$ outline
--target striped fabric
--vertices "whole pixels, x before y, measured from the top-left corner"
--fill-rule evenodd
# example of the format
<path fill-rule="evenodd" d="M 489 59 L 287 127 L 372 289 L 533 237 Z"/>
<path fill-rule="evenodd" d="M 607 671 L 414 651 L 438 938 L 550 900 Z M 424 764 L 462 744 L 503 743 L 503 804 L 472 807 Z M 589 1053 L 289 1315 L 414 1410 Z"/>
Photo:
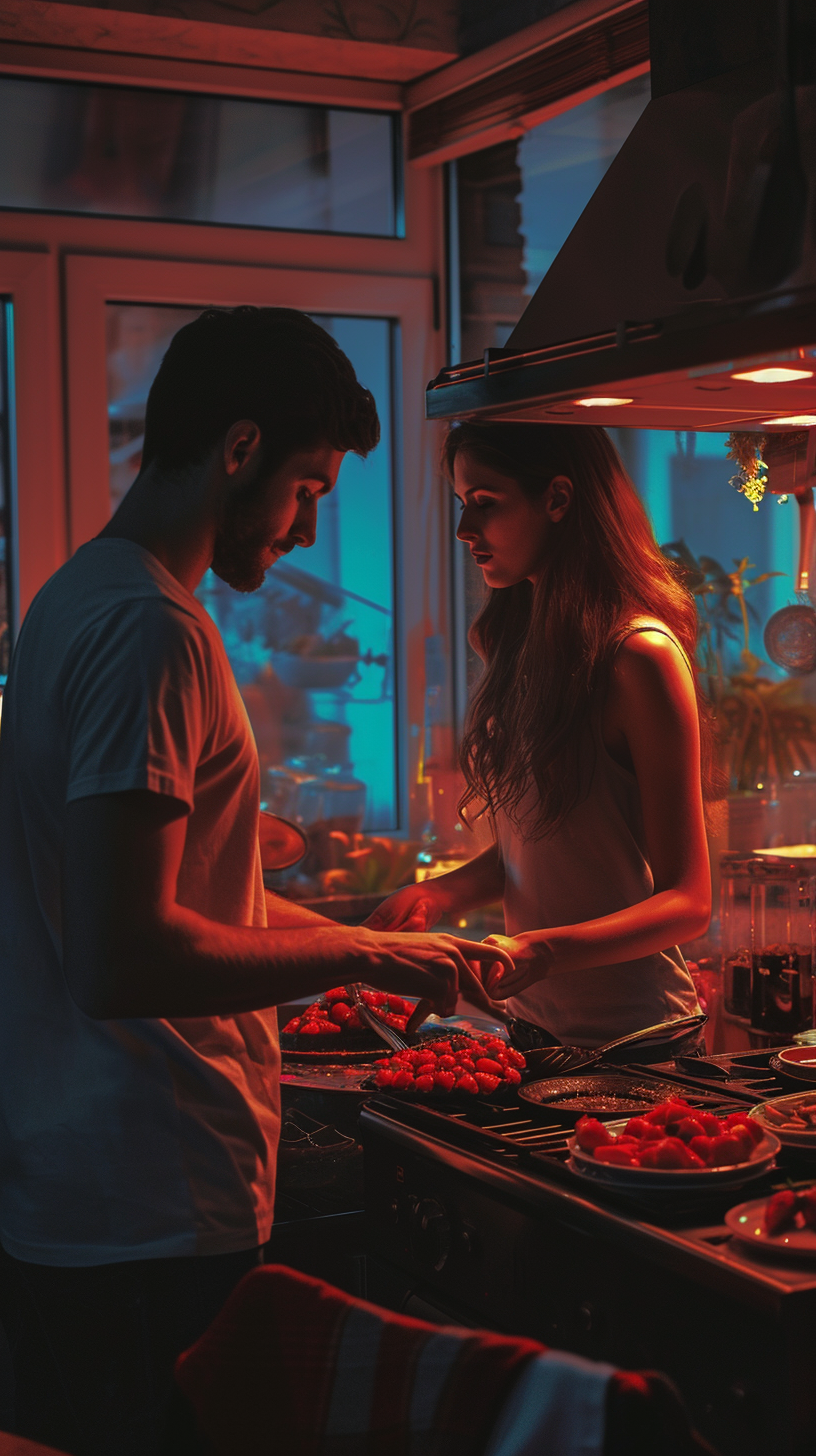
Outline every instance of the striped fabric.
<path fill-rule="evenodd" d="M 542 1353 L 542 1346 L 532 1341 L 458 1329 L 444 1329 L 386 1312 L 294 1271 L 270 1265 L 246 1275 L 206 1334 L 177 1362 L 176 1380 L 196 1414 L 198 1426 L 218 1456 L 420 1456 L 483 1456 L 509 1395 L 521 1375 Z M 594 1452 L 601 1456 L 603 1378 L 596 1404 L 602 1410 Z M 582 1446 L 562 1456 L 589 1456 L 590 1448 Z M 515 1456 L 505 1443 L 495 1456 Z"/>
<path fill-rule="evenodd" d="M 457 1328 L 441 1328 L 377 1308 L 313 1278 L 282 1267 L 266 1266 L 246 1274 L 204 1336 L 176 1362 L 176 1379 L 187 1412 L 192 1414 L 198 1433 L 197 1451 L 212 1456 L 691 1456 L 711 1451 L 692 1431 L 678 1394 L 664 1376 L 647 1373 L 625 1373 L 544 1347 L 534 1341 Z"/>

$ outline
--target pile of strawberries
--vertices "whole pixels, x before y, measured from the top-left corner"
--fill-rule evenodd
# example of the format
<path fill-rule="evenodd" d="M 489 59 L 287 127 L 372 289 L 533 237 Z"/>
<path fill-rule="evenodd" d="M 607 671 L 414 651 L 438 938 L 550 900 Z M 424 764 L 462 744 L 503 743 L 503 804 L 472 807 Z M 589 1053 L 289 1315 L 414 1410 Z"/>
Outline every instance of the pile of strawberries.
<path fill-rule="evenodd" d="M 454 1094 L 469 1097 L 493 1095 L 501 1088 L 519 1084 L 526 1064 L 524 1056 L 498 1037 L 484 1036 L 476 1038 L 455 1034 L 447 1038 L 426 1042 L 422 1046 L 399 1052 L 376 1063 L 375 1083 L 378 1088 L 422 1096 L 448 1096 Z"/>
<path fill-rule="evenodd" d="M 291 1019 L 281 1030 L 284 1035 L 295 1035 L 317 1039 L 315 1044 L 330 1044 L 345 1035 L 358 1037 L 365 1033 L 370 1039 L 373 1034 L 364 1025 L 345 987 L 337 987 L 329 990 L 300 1015 Z M 372 1012 L 388 1025 L 399 1031 L 405 1031 L 408 1020 L 414 1009 L 414 1004 L 400 996 L 363 988 L 360 996 Z"/>
<path fill-rule="evenodd" d="M 773 1195 L 765 1207 L 763 1218 L 764 1226 L 768 1235 L 773 1236 L 789 1230 L 807 1227 L 816 1229 L 816 1186 L 800 1191 L 785 1189 Z"/>
<path fill-rule="evenodd" d="M 582 1117 L 576 1125 L 575 1136 L 580 1149 L 592 1154 L 597 1161 L 620 1166 L 670 1170 L 716 1168 L 738 1164 L 749 1160 L 753 1149 L 763 1138 L 762 1128 L 746 1113 L 736 1112 L 724 1117 L 693 1109 L 684 1099 L 678 1098 L 658 1104 L 648 1112 L 630 1119 L 623 1132 L 615 1136 L 599 1120 Z"/>

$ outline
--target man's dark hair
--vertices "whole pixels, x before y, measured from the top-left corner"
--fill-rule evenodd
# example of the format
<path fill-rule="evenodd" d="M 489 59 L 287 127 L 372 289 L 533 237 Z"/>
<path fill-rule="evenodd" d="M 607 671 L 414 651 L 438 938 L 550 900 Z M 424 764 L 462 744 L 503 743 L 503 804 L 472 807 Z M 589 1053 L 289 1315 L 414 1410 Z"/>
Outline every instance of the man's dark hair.
<path fill-rule="evenodd" d="M 372 393 L 359 384 L 350 361 L 327 332 L 306 315 L 294 309 L 243 306 L 233 309 L 210 309 L 175 333 L 148 395 L 142 463 L 174 468 L 203 460 L 237 420 L 253 420 L 261 430 L 265 468 L 273 472 L 293 453 L 326 444 L 337 450 L 366 455 L 379 442 L 380 426 Z"/>

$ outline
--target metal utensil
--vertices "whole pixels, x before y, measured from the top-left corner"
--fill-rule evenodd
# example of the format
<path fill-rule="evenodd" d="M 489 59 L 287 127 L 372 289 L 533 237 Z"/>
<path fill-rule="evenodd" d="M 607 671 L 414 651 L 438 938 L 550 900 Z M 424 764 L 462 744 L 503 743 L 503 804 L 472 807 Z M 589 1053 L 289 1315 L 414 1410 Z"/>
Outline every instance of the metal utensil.
<path fill-rule="evenodd" d="M 372 1031 L 394 1052 L 406 1050 L 410 1044 L 392 1027 L 388 1026 L 379 1018 L 373 1014 L 360 995 L 360 986 L 353 982 L 345 987 L 362 1022 L 368 1029 Z"/>
<path fill-rule="evenodd" d="M 406 1024 L 406 1034 L 413 1035 L 417 1033 L 419 1027 L 425 1022 L 432 1010 L 431 1002 L 425 998 L 421 998 L 417 1003 Z"/>
<path fill-rule="evenodd" d="M 674 1071 L 670 1073 L 659 1073 L 649 1067 L 632 1065 L 624 1066 L 622 1070 L 647 1077 L 663 1080 L 670 1079 L 671 1082 L 695 1091 L 706 1090 L 716 1094 L 721 1100 L 740 1102 L 755 1106 L 759 1097 L 756 1091 L 748 1091 L 738 1086 L 725 1085 L 721 1082 L 691 1076 Z"/>
<path fill-rule="evenodd" d="M 609 1053 L 619 1048 L 628 1048 L 650 1042 L 668 1045 L 702 1027 L 708 1018 L 703 1012 L 651 1026 L 617 1039 L 597 1048 L 589 1049 L 566 1046 L 541 1047 L 527 1052 L 528 1068 L 543 1075 L 556 1075 L 578 1070 L 586 1070 L 603 1060 L 608 1060 Z"/>

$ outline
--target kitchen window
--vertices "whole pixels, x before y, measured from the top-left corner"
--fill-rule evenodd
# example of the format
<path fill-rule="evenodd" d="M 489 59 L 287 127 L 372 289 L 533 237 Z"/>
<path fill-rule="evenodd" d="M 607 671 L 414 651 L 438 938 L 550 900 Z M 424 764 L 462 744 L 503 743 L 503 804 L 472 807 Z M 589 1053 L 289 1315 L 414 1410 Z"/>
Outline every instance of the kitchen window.
<path fill-rule="evenodd" d="M 650 98 L 649 76 L 642 76 L 610 89 L 530 129 L 524 135 L 451 163 L 452 249 L 452 345 L 461 361 L 478 358 L 487 347 L 503 347 L 519 317 Z M 726 436 L 718 433 L 610 429 L 610 433 L 648 509 L 660 544 L 684 539 L 694 555 L 715 558 L 728 572 L 744 557 L 760 572 L 773 571 L 784 573 L 753 590 L 750 600 L 760 622 L 792 598 L 796 533 L 795 509 L 769 499 L 756 515 L 742 496 L 728 487 L 736 466 L 726 458 Z M 457 550 L 455 563 L 461 628 L 474 617 L 482 597 L 482 579 L 468 552 Z M 461 719 L 468 690 L 480 670 L 478 659 L 465 647 L 457 690 L 457 712 Z"/>
<path fill-rule="evenodd" d="M 0 76 L 0 134 L 15 141 L 0 151 L 0 207 L 4 208 L 389 237 L 403 235 L 398 119 L 389 113 L 128 87 Z"/>

